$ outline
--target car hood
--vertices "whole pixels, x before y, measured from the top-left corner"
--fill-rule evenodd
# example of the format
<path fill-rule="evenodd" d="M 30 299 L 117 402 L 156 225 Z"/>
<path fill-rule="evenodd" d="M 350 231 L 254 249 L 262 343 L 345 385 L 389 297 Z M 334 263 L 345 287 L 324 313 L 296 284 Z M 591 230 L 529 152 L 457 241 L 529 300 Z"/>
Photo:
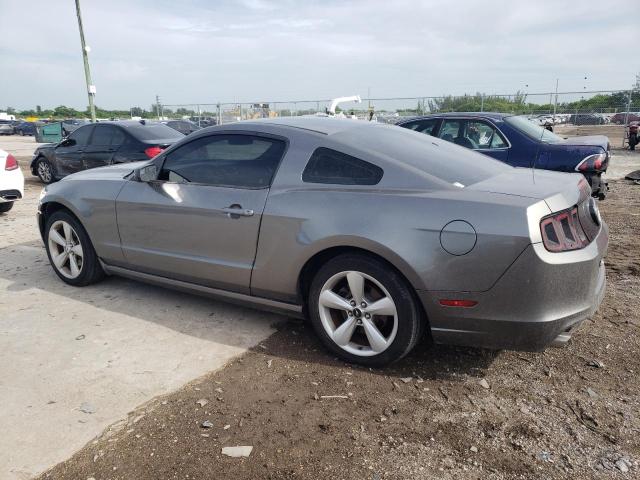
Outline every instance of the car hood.
<path fill-rule="evenodd" d="M 577 204 L 580 198 L 580 189 L 576 188 L 584 178 L 581 174 L 563 173 L 537 169 L 515 168 L 510 172 L 494 176 L 472 185 L 468 185 L 465 189 L 476 191 L 517 196 L 547 201 L 551 209 L 555 211 Z"/>
<path fill-rule="evenodd" d="M 132 162 L 85 170 L 69 175 L 63 178 L 62 181 L 85 180 L 114 180 L 121 179 L 136 169 L 148 163 L 148 161 L 142 161 L 138 162 Z"/>
<path fill-rule="evenodd" d="M 565 141 L 559 143 L 560 145 L 577 146 L 599 146 L 606 151 L 609 146 L 609 140 L 607 136 L 601 135 L 594 135 L 592 136 L 583 136 L 569 137 L 563 140 Z"/>

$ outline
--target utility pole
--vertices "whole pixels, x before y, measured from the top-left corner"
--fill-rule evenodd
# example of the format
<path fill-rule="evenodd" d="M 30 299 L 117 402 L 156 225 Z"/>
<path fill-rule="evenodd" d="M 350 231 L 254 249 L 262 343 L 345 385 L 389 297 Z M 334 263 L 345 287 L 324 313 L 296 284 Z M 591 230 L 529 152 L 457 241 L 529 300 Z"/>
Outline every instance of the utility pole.
<path fill-rule="evenodd" d="M 558 88 L 559 80 L 557 77 L 556 81 L 555 94 L 554 108 L 553 113 L 553 118 L 555 119 L 557 109 L 558 95 Z"/>
<path fill-rule="evenodd" d="M 96 122 L 96 115 L 94 101 L 94 97 L 96 93 L 96 87 L 92 83 L 88 58 L 88 53 L 90 49 L 85 43 L 80 6 L 80 0 L 75 0 L 77 17 L 79 28 L 82 50 L 86 83 L 91 117 L 91 122 Z"/>
<path fill-rule="evenodd" d="M 161 120 L 161 106 L 160 99 L 159 95 L 156 95 L 156 101 L 157 119 L 160 120 Z"/>

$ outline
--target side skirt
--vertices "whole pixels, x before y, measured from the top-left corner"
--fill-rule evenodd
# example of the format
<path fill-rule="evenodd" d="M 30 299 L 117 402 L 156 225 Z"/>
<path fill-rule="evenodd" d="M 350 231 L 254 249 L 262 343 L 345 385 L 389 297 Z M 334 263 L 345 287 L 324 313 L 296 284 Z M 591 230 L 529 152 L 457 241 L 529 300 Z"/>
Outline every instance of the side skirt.
<path fill-rule="evenodd" d="M 109 275 L 116 275 L 156 285 L 199 295 L 221 299 L 229 302 L 262 310 L 266 310 L 298 318 L 304 318 L 302 306 L 239 293 L 222 290 L 182 281 L 140 272 L 120 267 L 112 266 L 106 264 L 100 261 L 104 271 Z"/>

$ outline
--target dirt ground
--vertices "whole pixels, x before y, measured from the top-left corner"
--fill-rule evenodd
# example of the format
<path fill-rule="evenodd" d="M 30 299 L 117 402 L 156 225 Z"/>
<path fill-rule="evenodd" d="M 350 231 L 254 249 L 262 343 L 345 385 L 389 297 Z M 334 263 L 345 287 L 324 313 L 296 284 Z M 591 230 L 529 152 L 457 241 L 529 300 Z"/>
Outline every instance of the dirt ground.
<path fill-rule="evenodd" d="M 618 150 L 623 148 L 623 141 L 625 134 L 625 129 L 624 125 L 616 125 L 610 124 L 608 125 L 582 125 L 578 126 L 572 125 L 560 125 L 554 126 L 554 133 L 564 137 L 565 136 L 603 135 L 608 136 L 612 149 Z"/>
<path fill-rule="evenodd" d="M 305 323 L 293 321 L 280 324 L 278 333 L 220 371 L 205 376 L 173 394 L 155 400 L 131 413 L 127 421 L 114 426 L 71 458 L 40 477 L 50 479 L 282 479 L 541 479 L 639 478 L 640 473 L 640 240 L 640 186 L 617 180 L 600 208 L 611 230 L 610 249 L 606 258 L 609 282 L 606 297 L 598 313 L 577 331 L 568 347 L 537 353 L 528 353 L 434 346 L 426 340 L 411 355 L 389 369 L 373 370 L 351 366 L 328 356 Z M 253 445 L 249 458 L 232 458 L 221 455 L 221 447 Z"/>

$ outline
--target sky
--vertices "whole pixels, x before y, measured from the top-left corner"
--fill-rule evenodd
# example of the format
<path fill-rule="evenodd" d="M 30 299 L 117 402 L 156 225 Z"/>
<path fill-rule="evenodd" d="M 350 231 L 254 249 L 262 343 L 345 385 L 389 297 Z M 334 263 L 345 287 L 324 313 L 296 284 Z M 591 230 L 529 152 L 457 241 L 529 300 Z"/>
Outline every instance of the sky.
<path fill-rule="evenodd" d="M 96 104 L 104 108 L 150 107 L 158 94 L 164 104 L 311 100 L 358 94 L 364 97 L 405 97 L 473 93 L 552 92 L 558 78 L 560 91 L 629 89 L 640 70 L 640 61 L 630 61 L 628 46 L 640 43 L 638 15 L 628 15 L 630 1 L 502 0 L 409 1 L 399 0 L 316 0 L 80 0 L 93 82 L 97 87 Z M 4 39 L 0 44 L 0 110 L 8 106 L 20 109 L 64 105 L 85 109 L 87 98 L 74 0 L 0 0 L 0 23 Z"/>

